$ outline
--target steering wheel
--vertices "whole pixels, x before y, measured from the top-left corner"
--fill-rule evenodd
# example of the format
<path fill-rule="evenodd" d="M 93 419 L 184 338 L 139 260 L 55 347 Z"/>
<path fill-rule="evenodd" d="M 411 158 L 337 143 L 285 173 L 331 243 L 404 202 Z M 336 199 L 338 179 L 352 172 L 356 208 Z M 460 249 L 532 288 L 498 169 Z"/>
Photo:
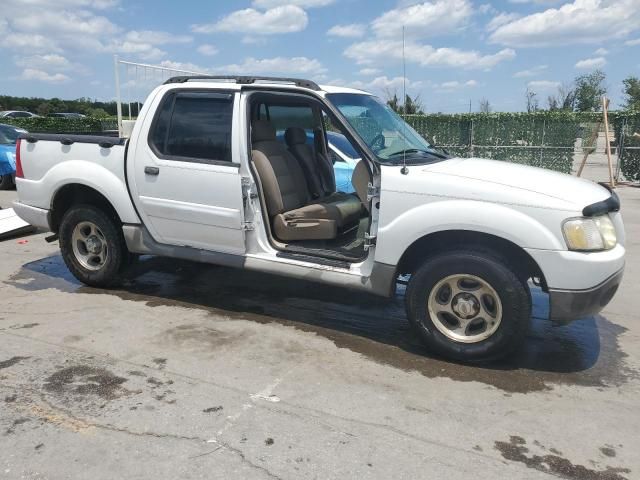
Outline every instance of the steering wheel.
<path fill-rule="evenodd" d="M 377 134 L 372 140 L 370 146 L 370 147 L 374 153 L 376 153 L 385 148 L 385 142 L 386 140 L 383 134 Z"/>

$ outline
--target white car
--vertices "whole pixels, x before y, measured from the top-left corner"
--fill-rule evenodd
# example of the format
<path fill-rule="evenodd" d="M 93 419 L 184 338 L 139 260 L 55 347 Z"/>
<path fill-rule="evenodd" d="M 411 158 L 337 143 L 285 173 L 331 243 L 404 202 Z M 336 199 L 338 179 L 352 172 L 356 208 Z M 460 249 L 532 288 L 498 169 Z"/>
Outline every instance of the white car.
<path fill-rule="evenodd" d="M 625 236 L 617 194 L 601 185 L 555 172 L 480 158 L 452 158 L 436 150 L 379 99 L 361 90 L 317 85 L 307 80 L 246 77 L 175 77 L 151 92 L 129 138 L 38 134 L 26 134 L 16 149 L 18 199 L 14 209 L 27 223 L 53 231 L 69 270 L 83 283 L 101 288 L 116 285 L 134 254 L 152 254 L 278 274 L 392 297 L 399 275 L 409 276 L 406 298 L 407 315 L 415 330 L 431 349 L 451 358 L 472 362 L 497 357 L 513 351 L 523 341 L 531 316 L 531 297 L 528 281 L 532 280 L 550 294 L 550 319 L 562 323 L 597 313 L 611 300 L 622 279 Z M 337 190 L 327 142 L 327 131 L 342 133 L 360 157 L 351 178 L 356 195 Z"/>
<path fill-rule="evenodd" d="M 38 117 L 40 116 L 27 111 L 1 111 L 0 114 L 0 118 L 31 118 Z"/>

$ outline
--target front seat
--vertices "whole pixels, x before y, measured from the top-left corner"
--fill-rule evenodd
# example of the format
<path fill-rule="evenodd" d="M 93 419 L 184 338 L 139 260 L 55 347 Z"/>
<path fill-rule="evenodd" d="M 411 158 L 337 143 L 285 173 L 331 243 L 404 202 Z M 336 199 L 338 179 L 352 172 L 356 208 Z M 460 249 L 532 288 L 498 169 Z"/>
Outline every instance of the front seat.
<path fill-rule="evenodd" d="M 341 214 L 343 226 L 352 226 L 359 221 L 362 213 L 362 205 L 359 199 L 352 195 L 336 191 L 335 180 L 332 164 L 320 153 L 315 154 L 312 148 L 307 142 L 307 135 L 305 130 L 299 127 L 289 127 L 285 132 L 285 140 L 290 151 L 298 161 L 304 172 L 311 195 L 317 201 L 334 206 Z M 330 168 L 330 173 L 325 172 L 326 168 Z"/>
<path fill-rule="evenodd" d="M 326 240 L 336 238 L 338 231 L 344 229 L 346 217 L 338 207 L 326 202 L 313 200 L 309 192 L 304 172 L 296 159 L 281 142 L 276 141 L 276 130 L 268 121 L 258 120 L 252 123 L 251 137 L 252 141 L 252 159 L 260 179 L 266 203 L 267 211 L 272 224 L 275 237 L 282 241 L 309 240 Z"/>

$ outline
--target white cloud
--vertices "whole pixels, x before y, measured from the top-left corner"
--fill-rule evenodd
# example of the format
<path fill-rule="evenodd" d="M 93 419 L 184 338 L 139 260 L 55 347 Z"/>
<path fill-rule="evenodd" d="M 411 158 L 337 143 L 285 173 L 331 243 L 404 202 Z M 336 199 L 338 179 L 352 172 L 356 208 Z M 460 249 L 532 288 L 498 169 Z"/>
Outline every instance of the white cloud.
<path fill-rule="evenodd" d="M 197 49 L 197 51 L 203 55 L 210 56 L 216 55 L 219 51 L 214 45 L 206 44 L 201 44 Z"/>
<path fill-rule="evenodd" d="M 61 73 L 50 74 L 45 71 L 31 68 L 28 68 L 22 71 L 21 78 L 24 80 L 34 80 L 49 83 L 63 83 L 70 80 L 69 77 Z"/>
<path fill-rule="evenodd" d="M 194 39 L 190 36 L 186 35 L 177 35 L 162 31 L 154 31 L 148 30 L 136 31 L 134 30 L 129 32 L 124 36 L 127 41 L 138 43 L 146 43 L 154 45 L 179 44 L 189 43 Z"/>
<path fill-rule="evenodd" d="M 322 7 L 330 5 L 336 2 L 336 0 L 254 0 L 252 5 L 257 8 L 267 9 L 285 5 L 293 5 L 298 6 L 302 8 L 307 8 Z"/>
<path fill-rule="evenodd" d="M 366 30 L 366 26 L 362 24 L 349 24 L 347 25 L 336 25 L 328 30 L 327 34 L 331 36 L 345 37 L 349 37 L 354 38 L 361 37 L 365 34 Z"/>
<path fill-rule="evenodd" d="M 600 68 L 606 65 L 607 61 L 604 57 L 595 57 L 593 58 L 589 58 L 578 61 L 575 65 L 575 68 L 580 69 L 593 69 Z"/>
<path fill-rule="evenodd" d="M 527 84 L 528 88 L 533 91 L 537 93 L 544 92 L 549 92 L 556 89 L 561 86 L 561 82 L 556 81 L 540 80 L 535 80 L 537 81 L 532 81 Z"/>
<path fill-rule="evenodd" d="M 451 33 L 466 25 L 473 14 L 473 8 L 470 0 L 436 0 L 432 2 L 425 2 L 398 8 L 385 12 L 370 24 L 377 37 L 386 37 L 401 38 L 403 25 L 407 37 L 414 38 L 420 38 Z"/>
<path fill-rule="evenodd" d="M 381 72 L 380 71 L 380 70 L 376 68 L 364 68 L 359 71 L 359 74 L 362 75 L 367 76 L 376 75 Z"/>
<path fill-rule="evenodd" d="M 640 38 L 636 38 L 638 39 L 634 39 L 626 41 L 625 44 L 627 46 L 635 46 L 640 45 Z"/>
<path fill-rule="evenodd" d="M 539 65 L 533 67 L 529 69 L 523 70 L 517 72 L 512 76 L 515 78 L 523 78 L 536 76 L 548 69 L 548 65 Z"/>
<path fill-rule="evenodd" d="M 604 48 L 597 48 L 599 49 L 595 50 L 594 54 L 598 56 L 605 56 L 609 54 L 609 50 L 608 50 Z"/>
<path fill-rule="evenodd" d="M 198 74 L 207 74 L 212 73 L 210 69 L 191 63 L 176 62 L 168 60 L 163 60 L 165 61 L 160 62 L 160 66 L 170 69 L 185 72 L 190 72 Z"/>
<path fill-rule="evenodd" d="M 275 74 L 298 75 L 306 75 L 310 76 L 319 75 L 327 71 L 319 60 L 305 57 L 279 57 L 262 59 L 250 58 L 245 59 L 242 64 L 233 64 L 217 67 L 213 70 L 222 73 L 247 75 L 256 74 Z"/>
<path fill-rule="evenodd" d="M 1 39 L 2 43 L 2 47 L 11 50 L 23 52 L 37 53 L 58 52 L 63 51 L 52 40 L 52 39 L 39 34 L 30 34 L 13 32 Z"/>
<path fill-rule="evenodd" d="M 501 26 L 520 18 L 520 15 L 516 13 L 510 13 L 502 12 L 497 15 L 490 20 L 486 27 L 486 31 L 494 31 Z"/>
<path fill-rule="evenodd" d="M 431 46 L 414 42 L 408 42 L 405 47 L 406 61 L 423 66 L 442 67 L 451 67 L 465 69 L 490 69 L 503 61 L 513 59 L 516 55 L 512 49 L 504 49 L 494 54 L 484 55 L 476 51 L 466 51 L 454 48 L 435 48 Z M 356 63 L 365 65 L 376 64 L 386 65 L 391 60 L 402 60 L 402 41 L 373 40 L 354 44 L 348 47 L 344 53 L 347 57 L 353 59 Z"/>
<path fill-rule="evenodd" d="M 293 5 L 283 5 L 261 12 L 253 8 L 249 8 L 233 12 L 214 23 L 192 25 L 191 30 L 197 33 L 211 33 L 220 32 L 239 33 L 261 35 L 265 35 L 297 32 L 305 29 L 308 23 L 308 17 L 305 11 L 300 7 Z"/>
<path fill-rule="evenodd" d="M 611 39 L 624 37 L 640 28 L 640 8 L 638 8 L 638 0 L 574 0 L 574 2 L 563 5 L 558 8 L 552 8 L 517 19 L 498 27 L 490 36 L 490 42 L 519 47 L 538 47 L 585 43 L 596 43 Z"/>
<path fill-rule="evenodd" d="M 47 54 L 45 55 L 34 55 L 22 57 L 18 57 L 15 62 L 16 65 L 25 68 L 47 70 L 51 69 L 56 70 L 68 70 L 72 68 L 71 62 L 63 56 L 56 54 Z"/>
<path fill-rule="evenodd" d="M 115 34 L 119 32 L 119 28 L 104 16 L 97 16 L 87 11 L 66 11 L 55 9 L 48 9 L 50 10 L 28 11 L 11 19 L 11 23 L 14 29 L 24 32 L 46 32 L 50 34 L 80 35 L 87 35 L 93 37 L 108 34 Z M 76 36 L 75 41 L 80 41 Z"/>
<path fill-rule="evenodd" d="M 438 90 L 449 91 L 459 90 L 465 88 L 469 88 L 476 87 L 479 83 L 475 80 L 470 80 L 463 82 L 456 80 L 452 81 L 447 81 L 435 86 Z"/>
<path fill-rule="evenodd" d="M 95 9 L 102 10 L 114 7 L 120 4 L 120 0 L 5 0 L 9 3 L 13 3 L 23 8 L 31 7 L 54 8 L 58 9 L 65 8 L 72 8 L 87 7 Z"/>
<path fill-rule="evenodd" d="M 157 60 L 165 56 L 166 52 L 148 43 L 142 43 L 127 41 L 114 41 L 104 47 L 103 51 L 108 52 L 134 55 L 148 61 Z"/>

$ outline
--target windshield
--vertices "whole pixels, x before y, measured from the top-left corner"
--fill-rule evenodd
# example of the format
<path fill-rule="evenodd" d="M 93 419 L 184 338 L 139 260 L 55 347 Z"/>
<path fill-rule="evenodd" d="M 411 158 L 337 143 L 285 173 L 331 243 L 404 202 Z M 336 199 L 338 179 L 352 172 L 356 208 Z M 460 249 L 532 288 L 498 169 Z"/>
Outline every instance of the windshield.
<path fill-rule="evenodd" d="M 422 137 L 387 105 L 376 97 L 364 94 L 330 94 L 326 97 L 336 106 L 364 141 L 377 156 L 381 162 L 388 163 L 402 162 L 405 157 L 413 161 L 433 161 L 434 157 L 438 159 L 447 158 Z"/>
<path fill-rule="evenodd" d="M 4 126 L 0 126 L 0 144 L 16 144 L 17 140 L 21 133 L 26 133 L 26 130 L 17 129 L 10 127 Z"/>

